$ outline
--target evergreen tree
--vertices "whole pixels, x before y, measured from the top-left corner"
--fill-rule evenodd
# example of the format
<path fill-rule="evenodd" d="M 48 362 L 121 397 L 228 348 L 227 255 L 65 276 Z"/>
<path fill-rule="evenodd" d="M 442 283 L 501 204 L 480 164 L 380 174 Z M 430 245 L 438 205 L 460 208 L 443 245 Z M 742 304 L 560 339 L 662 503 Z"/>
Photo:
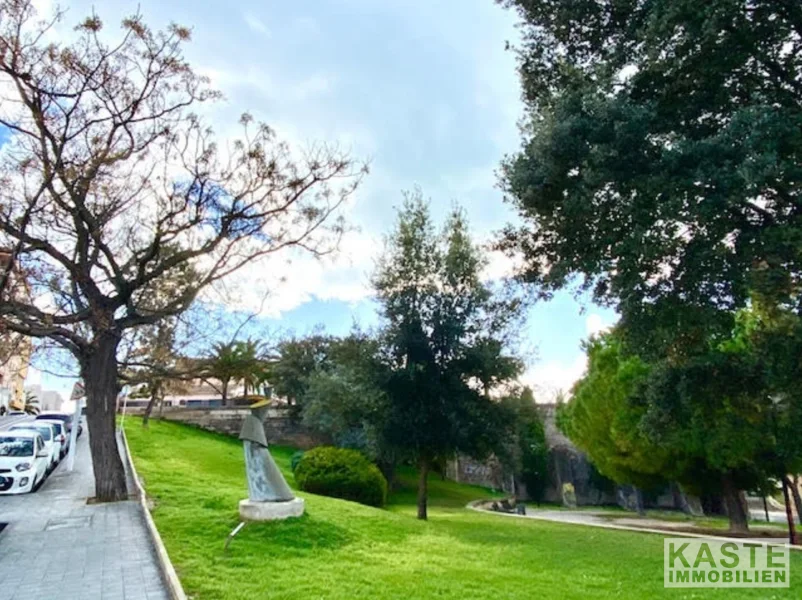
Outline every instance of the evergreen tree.
<path fill-rule="evenodd" d="M 544 295 L 577 281 L 592 289 L 598 301 L 616 306 L 642 351 L 684 353 L 706 343 L 710 334 L 729 335 L 733 316 L 757 290 L 775 304 L 790 303 L 800 313 L 799 288 L 802 275 L 802 12 L 798 2 L 709 0 L 658 0 L 650 2 L 631 0 L 504 0 L 522 19 L 523 42 L 518 49 L 520 75 L 528 116 L 523 122 L 523 149 L 503 162 L 502 181 L 507 196 L 522 218 L 506 229 L 500 245 L 526 257 L 525 278 L 536 284 Z"/>
<path fill-rule="evenodd" d="M 464 212 L 454 208 L 441 232 L 436 231 L 426 204 L 418 193 L 408 196 L 398 215 L 397 223 L 387 242 L 373 279 L 384 322 L 383 336 L 391 372 L 387 381 L 388 413 L 385 434 L 389 444 L 404 451 L 419 466 L 418 518 L 427 519 L 427 477 L 433 465 L 460 452 L 480 458 L 499 448 L 509 429 L 509 413 L 490 397 L 492 387 L 516 377 L 519 369 L 510 367 L 514 362 L 503 354 L 506 336 L 519 314 L 519 303 L 500 298 L 479 276 L 485 259 L 471 240 Z"/>

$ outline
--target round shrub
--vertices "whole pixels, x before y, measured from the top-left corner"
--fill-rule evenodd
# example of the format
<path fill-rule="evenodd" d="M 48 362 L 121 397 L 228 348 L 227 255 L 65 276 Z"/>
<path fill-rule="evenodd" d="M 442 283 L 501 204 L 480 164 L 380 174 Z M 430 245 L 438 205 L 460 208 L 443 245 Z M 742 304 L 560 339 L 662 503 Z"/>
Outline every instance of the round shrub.
<path fill-rule="evenodd" d="M 380 470 L 358 451 L 331 447 L 319 447 L 305 452 L 294 471 L 295 480 L 301 490 L 322 495 L 349 500 L 372 506 L 381 507 L 386 503 L 387 483 Z"/>

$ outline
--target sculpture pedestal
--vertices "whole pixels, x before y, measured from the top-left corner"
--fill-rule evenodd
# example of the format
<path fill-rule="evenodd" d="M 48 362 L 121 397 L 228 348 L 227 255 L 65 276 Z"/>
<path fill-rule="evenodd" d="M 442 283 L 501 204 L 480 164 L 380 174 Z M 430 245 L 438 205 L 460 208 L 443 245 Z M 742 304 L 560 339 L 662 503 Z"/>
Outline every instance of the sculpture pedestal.
<path fill-rule="evenodd" d="M 262 521 L 281 520 L 293 517 L 299 517 L 304 514 L 305 506 L 304 500 L 297 497 L 289 501 L 273 502 L 254 502 L 248 499 L 241 500 L 239 504 L 239 513 L 242 520 L 249 521 Z"/>

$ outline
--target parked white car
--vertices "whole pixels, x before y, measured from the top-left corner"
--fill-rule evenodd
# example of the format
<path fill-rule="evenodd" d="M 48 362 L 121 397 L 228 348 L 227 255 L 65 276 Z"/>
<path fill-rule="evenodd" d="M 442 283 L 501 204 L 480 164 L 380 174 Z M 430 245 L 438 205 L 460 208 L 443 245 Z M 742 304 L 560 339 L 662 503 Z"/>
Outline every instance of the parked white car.
<path fill-rule="evenodd" d="M 35 423 L 42 423 L 50 425 L 55 429 L 56 433 L 55 441 L 56 441 L 60 449 L 59 453 L 59 457 L 62 458 L 66 455 L 69 448 L 70 439 L 63 422 L 58 420 L 47 420 L 37 419 Z"/>
<path fill-rule="evenodd" d="M 59 412 L 43 412 L 36 416 L 36 420 L 57 420 L 63 423 L 67 437 L 70 437 L 71 431 L 74 424 L 74 420 L 73 415 Z M 77 423 L 78 429 L 77 437 L 80 437 L 82 432 L 82 426 L 79 419 Z"/>
<path fill-rule="evenodd" d="M 18 494 L 31 492 L 45 479 L 50 458 L 41 435 L 34 431 L 15 431 L 13 432 L 0 432 L 0 494 Z"/>
<path fill-rule="evenodd" d="M 57 438 L 58 433 L 56 425 L 42 421 L 32 421 L 15 425 L 8 430 L 10 431 L 35 431 L 41 434 L 50 458 L 48 466 L 48 471 L 52 471 L 60 461 L 61 455 L 61 443 Z"/>

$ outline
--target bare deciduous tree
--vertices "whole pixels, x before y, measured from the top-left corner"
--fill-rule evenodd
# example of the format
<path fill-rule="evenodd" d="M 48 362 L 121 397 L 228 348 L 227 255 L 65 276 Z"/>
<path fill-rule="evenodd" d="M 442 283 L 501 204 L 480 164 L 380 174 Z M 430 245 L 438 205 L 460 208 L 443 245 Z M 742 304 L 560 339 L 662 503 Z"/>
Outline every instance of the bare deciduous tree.
<path fill-rule="evenodd" d="M 199 104 L 220 98 L 183 58 L 182 47 L 190 38 L 190 30 L 174 24 L 164 31 L 152 31 L 138 14 L 123 21 L 121 34 L 113 44 L 104 37 L 101 20 L 94 15 L 81 22 L 68 44 L 47 41 L 64 17 L 60 12 L 50 22 L 39 22 L 29 0 L 0 1 L 0 121 L 11 135 L 0 149 L 0 240 L 29 279 L 31 301 L 0 295 L 0 323 L 9 330 L 59 343 L 75 356 L 86 387 L 88 421 L 98 500 L 111 501 L 126 497 L 125 478 L 114 435 L 118 374 L 117 348 L 125 332 L 182 313 L 202 290 L 256 259 L 293 246 L 318 254 L 334 248 L 344 226 L 334 213 L 357 186 L 366 169 L 335 149 L 321 146 L 296 154 L 276 139 L 273 130 L 244 114 L 242 138 L 219 147 L 211 130 L 192 109 Z M 169 289 L 159 284 L 190 264 L 195 276 Z"/>

